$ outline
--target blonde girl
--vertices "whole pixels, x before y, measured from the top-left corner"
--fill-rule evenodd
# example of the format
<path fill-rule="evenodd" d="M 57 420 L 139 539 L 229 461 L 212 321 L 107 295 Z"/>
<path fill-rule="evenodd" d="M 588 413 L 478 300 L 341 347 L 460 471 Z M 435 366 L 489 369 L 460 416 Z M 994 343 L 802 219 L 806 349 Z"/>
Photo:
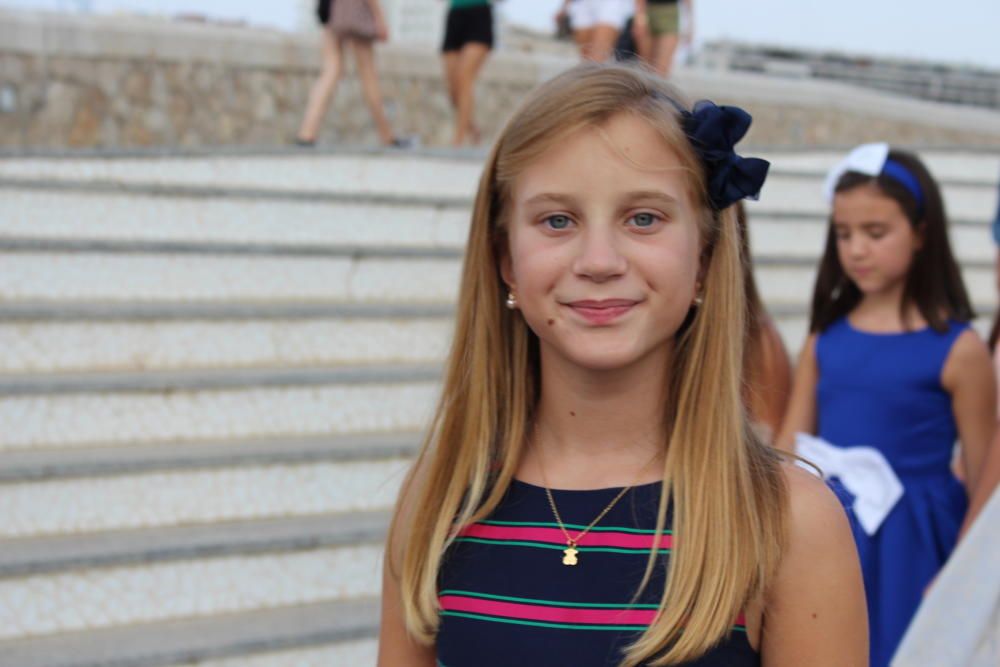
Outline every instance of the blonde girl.
<path fill-rule="evenodd" d="M 734 202 L 759 191 L 768 165 L 732 151 L 751 121 L 744 111 L 703 102 L 690 111 L 674 90 L 654 75 L 620 66 L 582 65 L 545 84 L 516 112 L 489 155 L 475 202 L 458 304 L 456 328 L 441 397 L 429 436 L 404 484 L 390 533 L 385 564 L 379 661 L 381 667 L 486 667 L 519 665 L 854 666 L 866 664 L 866 627 L 860 575 L 843 509 L 821 481 L 786 464 L 753 434 L 741 400 L 741 373 L 745 308 Z"/>

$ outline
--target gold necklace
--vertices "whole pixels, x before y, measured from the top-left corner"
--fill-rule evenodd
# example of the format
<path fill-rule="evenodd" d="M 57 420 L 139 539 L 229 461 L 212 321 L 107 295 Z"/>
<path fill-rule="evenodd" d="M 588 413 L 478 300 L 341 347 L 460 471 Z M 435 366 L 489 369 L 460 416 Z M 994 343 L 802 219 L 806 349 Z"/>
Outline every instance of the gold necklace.
<path fill-rule="evenodd" d="M 548 501 L 558 524 L 567 541 L 567 548 L 563 550 L 564 555 L 562 561 L 563 565 L 574 566 L 578 564 L 578 551 L 577 547 L 580 541 L 612 508 L 632 487 L 631 485 L 623 488 L 595 519 L 582 531 L 574 538 L 570 536 L 562 520 L 555 503 L 554 499 L 543 472 L 542 474 Z"/>

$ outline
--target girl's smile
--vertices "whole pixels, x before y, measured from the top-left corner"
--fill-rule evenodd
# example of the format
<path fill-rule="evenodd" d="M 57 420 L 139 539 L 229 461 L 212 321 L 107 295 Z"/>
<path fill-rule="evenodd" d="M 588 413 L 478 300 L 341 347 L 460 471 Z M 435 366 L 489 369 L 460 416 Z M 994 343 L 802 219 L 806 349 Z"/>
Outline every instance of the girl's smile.
<path fill-rule="evenodd" d="M 610 325 L 633 310 L 641 301 L 626 299 L 606 299 L 604 300 L 580 300 L 563 304 L 575 314 L 595 326 Z"/>

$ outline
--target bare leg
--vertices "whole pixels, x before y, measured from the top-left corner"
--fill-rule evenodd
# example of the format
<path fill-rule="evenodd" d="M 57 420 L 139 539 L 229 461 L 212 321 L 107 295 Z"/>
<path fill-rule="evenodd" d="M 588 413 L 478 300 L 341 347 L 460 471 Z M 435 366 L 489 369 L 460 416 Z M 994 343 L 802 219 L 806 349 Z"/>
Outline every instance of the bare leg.
<path fill-rule="evenodd" d="M 658 74 L 666 78 L 671 72 L 674 56 L 679 43 L 679 39 L 677 34 L 666 34 L 654 38 L 653 43 L 652 55 L 650 63 Z"/>
<path fill-rule="evenodd" d="M 610 57 L 612 53 L 619 34 L 619 28 L 605 24 L 599 24 L 593 28 L 593 37 L 590 46 L 590 59 L 596 62 L 602 63 L 607 61 Z"/>
<path fill-rule="evenodd" d="M 652 42 L 653 38 L 647 26 L 643 28 L 639 28 L 633 25 L 633 35 L 636 45 L 637 54 L 641 60 L 647 64 L 652 65 Z"/>
<path fill-rule="evenodd" d="M 448 89 L 449 99 L 453 109 L 458 110 L 458 99 L 459 83 L 458 79 L 460 64 L 460 51 L 444 51 L 443 58 L 445 77 L 445 81 Z"/>
<path fill-rule="evenodd" d="M 592 59 L 590 55 L 593 38 L 593 28 L 585 28 L 587 29 L 574 30 L 573 37 L 578 47 L 579 55 L 582 60 L 587 60 Z"/>
<path fill-rule="evenodd" d="M 323 30 L 322 45 L 323 62 L 320 75 L 311 88 L 308 103 L 297 136 L 298 140 L 310 142 L 317 138 L 320 126 L 328 108 L 342 73 L 342 64 L 343 46 L 338 41 L 331 30 L 327 27 Z"/>
<path fill-rule="evenodd" d="M 361 84 L 364 97 L 375 124 L 382 145 L 390 145 L 396 137 L 384 113 L 382 96 L 379 84 L 374 55 L 373 43 L 369 40 L 351 39 L 350 41 L 355 57 L 357 69 Z"/>
<path fill-rule="evenodd" d="M 473 136 L 477 133 L 474 128 L 474 99 L 476 79 L 479 72 L 489 55 L 489 49 L 486 44 L 472 42 L 464 45 L 460 53 L 460 65 L 458 74 L 459 92 L 456 125 L 453 145 L 460 146 L 465 143 L 468 135 Z"/>

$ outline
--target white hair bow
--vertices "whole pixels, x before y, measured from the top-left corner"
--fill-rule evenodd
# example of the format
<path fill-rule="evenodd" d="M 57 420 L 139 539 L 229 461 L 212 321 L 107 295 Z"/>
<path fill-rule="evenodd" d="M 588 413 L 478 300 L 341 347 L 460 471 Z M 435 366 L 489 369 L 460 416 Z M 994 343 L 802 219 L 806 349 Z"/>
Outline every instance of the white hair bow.
<path fill-rule="evenodd" d="M 824 184 L 824 194 L 828 203 L 832 203 L 836 186 L 842 176 L 849 171 L 856 172 L 872 176 L 880 175 L 888 158 L 890 147 L 888 143 L 871 143 L 861 145 L 855 148 L 843 159 L 834 166 L 827 174 Z"/>

